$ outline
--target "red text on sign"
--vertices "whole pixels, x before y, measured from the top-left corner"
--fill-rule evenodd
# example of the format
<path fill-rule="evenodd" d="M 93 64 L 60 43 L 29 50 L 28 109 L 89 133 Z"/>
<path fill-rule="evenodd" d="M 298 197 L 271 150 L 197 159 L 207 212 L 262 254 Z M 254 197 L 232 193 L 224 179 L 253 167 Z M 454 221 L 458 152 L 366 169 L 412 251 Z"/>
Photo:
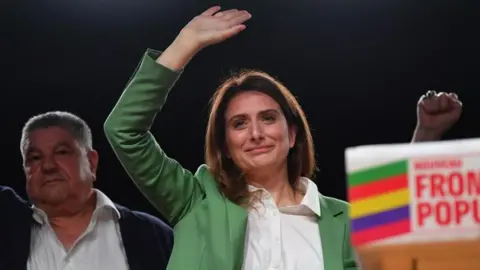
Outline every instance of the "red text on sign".
<path fill-rule="evenodd" d="M 480 195 L 480 172 L 473 170 L 464 172 L 454 171 L 446 173 L 416 174 L 415 178 L 416 192 L 416 197 L 419 198 L 425 197 L 427 193 L 430 198 L 450 196 L 457 197 L 469 195 Z"/>
<path fill-rule="evenodd" d="M 433 219 L 435 223 L 441 226 L 455 225 L 461 224 L 464 217 L 469 216 L 473 217 L 474 223 L 480 224 L 480 202 L 477 198 L 473 200 L 457 200 L 453 202 L 439 201 L 434 203 L 424 202 L 417 204 L 417 219 L 419 227 L 424 226 L 427 219 Z"/>

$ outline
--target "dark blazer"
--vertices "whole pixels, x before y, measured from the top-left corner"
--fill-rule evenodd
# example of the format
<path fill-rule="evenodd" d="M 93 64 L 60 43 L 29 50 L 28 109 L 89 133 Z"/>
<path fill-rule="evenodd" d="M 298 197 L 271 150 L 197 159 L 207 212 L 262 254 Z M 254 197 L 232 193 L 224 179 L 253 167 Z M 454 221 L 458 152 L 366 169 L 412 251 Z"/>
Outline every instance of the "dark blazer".
<path fill-rule="evenodd" d="M 173 233 L 171 228 L 161 220 L 155 217 L 145 213 L 130 210 L 122 206 L 115 204 L 122 217 L 119 221 L 120 229 L 128 263 L 130 270 L 148 270 L 153 269 L 157 270 L 166 269 L 173 245 Z M 11 188 L 0 186 L 0 270 L 19 270 L 26 269 L 30 248 L 31 225 L 33 221 L 30 204 L 18 196 Z"/>

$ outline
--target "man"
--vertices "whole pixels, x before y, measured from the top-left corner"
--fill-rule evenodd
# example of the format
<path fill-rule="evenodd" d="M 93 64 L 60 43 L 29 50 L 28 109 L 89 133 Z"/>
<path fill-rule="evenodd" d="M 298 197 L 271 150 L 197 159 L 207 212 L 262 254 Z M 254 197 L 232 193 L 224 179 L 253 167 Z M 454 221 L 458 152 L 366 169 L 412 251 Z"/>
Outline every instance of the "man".
<path fill-rule="evenodd" d="M 98 154 L 92 147 L 91 131 L 87 124 L 77 116 L 66 112 L 47 112 L 30 119 L 24 126 L 20 145 L 26 177 L 26 191 L 33 205 L 29 207 L 10 189 L 0 188 L 0 210 L 9 214 L 2 217 L 9 221 L 0 221 L 0 239 L 2 247 L 0 254 L 0 269 L 54 270 L 58 269 L 101 270 L 107 269 L 124 270 L 165 269 L 170 255 L 173 243 L 172 230 L 159 219 L 144 213 L 133 211 L 114 203 L 102 192 L 93 188 L 98 162 Z M 11 245 L 6 250 L 4 243 Z"/>

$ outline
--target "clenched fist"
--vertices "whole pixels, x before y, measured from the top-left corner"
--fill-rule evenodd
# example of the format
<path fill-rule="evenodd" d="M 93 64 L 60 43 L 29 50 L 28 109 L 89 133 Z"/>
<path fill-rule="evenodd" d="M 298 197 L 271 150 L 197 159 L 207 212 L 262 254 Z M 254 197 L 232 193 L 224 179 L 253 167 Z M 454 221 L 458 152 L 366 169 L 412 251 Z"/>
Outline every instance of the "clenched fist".
<path fill-rule="evenodd" d="M 460 101 L 455 93 L 447 93 L 443 92 L 437 93 L 434 90 L 429 91 L 419 99 L 417 106 L 417 122 L 416 133 L 428 134 L 429 139 L 422 139 L 416 141 L 422 141 L 438 139 L 457 122 L 461 115 L 462 111 L 462 102 Z"/>

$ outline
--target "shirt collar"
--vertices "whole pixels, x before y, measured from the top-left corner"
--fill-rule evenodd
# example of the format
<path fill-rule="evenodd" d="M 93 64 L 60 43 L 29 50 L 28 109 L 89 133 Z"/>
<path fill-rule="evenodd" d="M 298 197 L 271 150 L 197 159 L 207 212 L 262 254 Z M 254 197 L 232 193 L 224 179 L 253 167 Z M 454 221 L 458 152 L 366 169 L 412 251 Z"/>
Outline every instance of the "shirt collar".
<path fill-rule="evenodd" d="M 319 217 L 321 216 L 320 197 L 317 185 L 311 180 L 305 177 L 301 177 L 299 183 L 299 187 L 300 191 L 305 195 L 301 202 L 298 206 L 303 206 L 307 208 Z M 250 192 L 261 191 L 269 196 L 268 191 L 262 188 L 258 188 L 248 184 L 248 188 Z M 295 207 L 297 206 L 287 206 L 285 207 L 281 207 L 281 209 L 285 210 L 289 208 Z"/>
<path fill-rule="evenodd" d="M 96 206 L 94 212 L 94 216 L 101 211 L 105 210 L 110 209 L 114 216 L 119 219 L 121 216 L 119 211 L 111 199 L 98 189 L 94 189 L 94 193 L 96 197 Z M 34 220 L 41 224 L 44 224 L 48 219 L 46 214 L 43 210 L 32 205 L 33 215 Z"/>
<path fill-rule="evenodd" d="M 305 195 L 301 203 L 301 204 L 306 206 L 311 210 L 318 216 L 320 217 L 321 215 L 320 200 L 318 188 L 316 184 L 312 181 L 306 177 L 302 177 L 300 180 L 301 186 L 303 186 L 305 191 Z"/>

